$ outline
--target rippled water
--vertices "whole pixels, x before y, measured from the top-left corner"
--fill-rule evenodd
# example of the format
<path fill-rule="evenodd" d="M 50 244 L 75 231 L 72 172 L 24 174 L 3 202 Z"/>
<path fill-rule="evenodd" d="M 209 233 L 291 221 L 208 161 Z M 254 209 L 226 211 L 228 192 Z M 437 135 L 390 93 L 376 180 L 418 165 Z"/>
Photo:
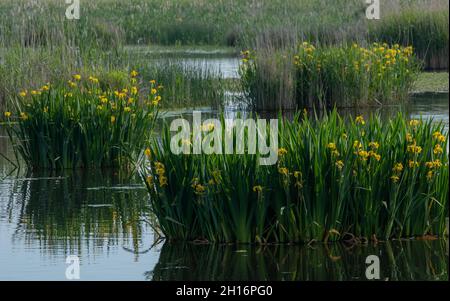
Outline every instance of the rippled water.
<path fill-rule="evenodd" d="M 153 233 L 151 225 L 154 220 L 149 211 L 147 194 L 139 178 L 112 171 L 97 172 L 33 173 L 15 170 L 9 162 L 0 156 L 0 280 L 65 280 L 66 255 L 79 255 L 81 266 L 81 280 L 333 280 L 365 280 L 365 260 L 368 255 L 376 255 L 380 257 L 382 279 L 397 280 L 448 280 L 448 241 L 397 241 L 376 245 L 352 247 L 339 244 L 304 246 L 272 246 L 268 247 L 240 246 L 173 245 L 158 241 Z M 412 117 L 434 118 L 437 122 L 443 121 L 448 130 L 449 118 L 448 94 L 437 98 L 417 97 L 403 110 Z M 4 131 L 0 129 L 0 152 L 12 159 L 11 147 Z M 388 116 L 396 113 L 400 107 L 380 108 L 381 115 Z M 344 113 L 359 114 L 358 109 Z M 178 115 L 173 112 L 168 117 Z M 214 110 L 208 113 L 214 115 Z"/>

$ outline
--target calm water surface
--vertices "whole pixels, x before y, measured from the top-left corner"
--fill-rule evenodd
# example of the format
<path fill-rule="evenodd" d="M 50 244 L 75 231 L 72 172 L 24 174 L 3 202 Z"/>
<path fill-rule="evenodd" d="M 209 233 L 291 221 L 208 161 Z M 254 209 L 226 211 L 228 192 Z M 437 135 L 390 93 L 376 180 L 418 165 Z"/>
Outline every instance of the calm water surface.
<path fill-rule="evenodd" d="M 375 245 L 352 247 L 339 244 L 306 246 L 272 246 L 268 247 L 238 246 L 173 245 L 157 241 L 150 225 L 154 220 L 149 211 L 148 197 L 140 179 L 112 171 L 97 172 L 35 173 L 15 170 L 12 164 L 0 156 L 0 280 L 65 280 L 66 255 L 79 255 L 81 266 L 81 280 L 310 280 L 365 280 L 365 260 L 368 255 L 380 256 L 382 278 L 388 280 L 448 280 L 448 242 L 443 240 L 431 241 L 396 241 Z M 417 97 L 403 110 L 411 117 L 433 118 L 438 122 L 442 121 L 448 130 L 449 118 L 448 95 L 440 97 Z M 10 145 L 4 131 L 0 127 L 0 152 L 9 158 L 13 158 Z M 381 115 L 388 116 L 396 113 L 400 107 L 379 108 Z M 358 109 L 344 113 L 359 114 Z M 214 110 L 208 113 L 214 115 Z"/>

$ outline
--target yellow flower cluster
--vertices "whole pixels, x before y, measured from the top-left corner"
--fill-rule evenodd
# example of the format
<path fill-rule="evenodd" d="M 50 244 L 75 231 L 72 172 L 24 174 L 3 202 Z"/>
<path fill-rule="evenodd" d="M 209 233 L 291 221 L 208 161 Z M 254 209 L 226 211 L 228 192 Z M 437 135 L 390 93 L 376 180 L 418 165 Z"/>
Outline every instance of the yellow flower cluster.
<path fill-rule="evenodd" d="M 356 43 L 349 48 L 326 48 L 318 50 L 308 42 L 305 42 L 300 45 L 298 54 L 294 56 L 294 65 L 298 67 L 305 67 L 310 71 L 321 71 L 322 67 L 322 62 L 327 62 L 327 66 L 333 68 L 337 65 L 332 62 L 344 63 L 342 67 L 345 74 L 357 72 L 365 72 L 363 73 L 373 72 L 373 76 L 376 76 L 382 80 L 384 73 L 390 70 L 405 70 L 401 73 L 408 75 L 410 71 L 410 58 L 413 53 L 413 47 L 401 47 L 397 43 L 391 47 L 385 43 L 383 44 L 374 43 L 370 48 L 359 47 Z"/>
<path fill-rule="evenodd" d="M 279 148 L 278 151 L 278 156 L 283 156 L 287 154 L 289 152 L 284 148 Z"/>
<path fill-rule="evenodd" d="M 430 169 L 437 169 L 443 166 L 442 165 L 442 164 L 440 160 L 439 159 L 435 159 L 437 160 L 427 162 L 426 161 L 425 166 Z"/>
<path fill-rule="evenodd" d="M 168 185 L 168 180 L 166 176 L 165 175 L 165 166 L 160 162 L 155 162 L 154 167 L 155 165 L 155 172 L 158 176 L 159 180 L 159 184 L 162 188 L 163 187 Z"/>
<path fill-rule="evenodd" d="M 416 120 L 414 119 L 412 120 L 411 120 L 409 124 L 410 124 L 411 127 L 418 127 L 416 126 L 420 125 L 421 121 L 420 120 Z"/>
<path fill-rule="evenodd" d="M 199 179 L 198 178 L 194 178 L 192 181 L 192 185 L 190 186 L 194 189 L 194 193 L 198 195 L 201 195 L 205 193 L 206 191 L 206 186 L 203 185 L 199 183 Z"/>
<path fill-rule="evenodd" d="M 365 124 L 365 120 L 364 120 L 363 116 L 359 115 L 361 116 L 357 116 L 355 120 L 356 123 L 359 124 L 363 125 Z"/>
<path fill-rule="evenodd" d="M 151 152 L 150 148 L 146 148 L 144 152 L 145 156 L 148 158 L 152 157 L 151 156 Z"/>
<path fill-rule="evenodd" d="M 441 133 L 437 131 L 438 132 L 434 132 L 433 134 L 433 138 L 437 140 L 438 142 L 442 142 L 441 143 L 446 141 L 446 137 Z"/>
<path fill-rule="evenodd" d="M 337 162 L 336 160 L 335 166 L 340 170 L 342 170 L 344 166 L 344 164 L 342 160 L 338 160 Z"/>
<path fill-rule="evenodd" d="M 422 147 L 417 145 L 415 142 L 412 144 L 407 146 L 407 152 L 414 154 L 420 154 L 422 151 Z"/>
<path fill-rule="evenodd" d="M 393 171 L 393 175 L 389 178 L 391 179 L 393 183 L 398 183 L 400 179 L 401 174 L 404 168 L 402 163 L 396 163 L 393 168 L 392 171 Z"/>
<path fill-rule="evenodd" d="M 289 170 L 285 167 L 279 167 L 278 170 L 279 173 L 284 176 L 288 176 L 289 174 Z"/>
<path fill-rule="evenodd" d="M 332 157 L 338 157 L 340 154 L 335 143 L 333 142 L 329 143 L 328 143 L 327 147 L 331 152 Z"/>
<path fill-rule="evenodd" d="M 241 51 L 242 62 L 245 64 L 248 63 L 251 58 L 251 52 L 248 50 L 244 50 L 246 51 Z"/>
<path fill-rule="evenodd" d="M 258 185 L 257 185 L 253 187 L 253 192 L 255 192 L 259 194 L 261 193 L 263 189 L 262 186 Z"/>
<path fill-rule="evenodd" d="M 436 144 L 433 150 L 433 153 L 437 155 L 438 155 L 443 153 L 443 149 L 441 145 L 440 144 Z"/>
<path fill-rule="evenodd" d="M 408 166 L 411 168 L 419 167 L 420 166 L 419 162 L 418 162 L 414 160 L 409 160 L 408 162 Z"/>

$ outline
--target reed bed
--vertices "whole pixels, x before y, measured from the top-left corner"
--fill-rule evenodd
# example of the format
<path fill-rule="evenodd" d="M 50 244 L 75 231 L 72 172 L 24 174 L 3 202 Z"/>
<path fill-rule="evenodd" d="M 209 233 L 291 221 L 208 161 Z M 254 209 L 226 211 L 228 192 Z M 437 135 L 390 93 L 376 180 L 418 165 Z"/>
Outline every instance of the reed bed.
<path fill-rule="evenodd" d="M 151 134 L 151 130 L 157 117 L 161 98 L 158 85 L 153 80 L 148 89 L 139 86 L 137 72 L 132 71 L 129 80 L 131 84 L 123 89 L 114 91 L 105 86 L 98 78 L 91 76 L 84 78 L 79 74 L 75 74 L 65 85 L 59 86 L 48 83 L 37 89 L 21 91 L 14 100 L 11 108 L 5 112 L 3 118 L 8 124 L 7 130 L 17 158 L 22 158 L 27 167 L 35 169 L 100 168 L 113 167 L 120 167 L 124 168 L 128 166 L 134 154 L 139 153 L 146 138 Z"/>
<path fill-rule="evenodd" d="M 28 46 L 41 45 L 56 45 L 63 42 L 85 48 L 93 47 L 108 48 L 123 44 L 133 45 L 152 44 L 175 45 L 183 44 L 200 45 L 224 45 L 254 47 L 257 40 L 274 43 L 285 40 L 290 37 L 301 37 L 320 42 L 353 41 L 355 37 L 364 37 L 372 24 L 366 21 L 365 10 L 367 6 L 362 0 L 335 0 L 332 5 L 327 1 L 303 0 L 256 0 L 251 2 L 228 0 L 221 1 L 205 0 L 178 1 L 170 0 L 137 0 L 126 2 L 115 0 L 103 0 L 81 3 L 81 19 L 74 22 L 66 20 L 64 13 L 67 6 L 64 2 L 56 0 L 33 1 L 25 0 L 3 0 L 0 4 L 0 45 L 6 45 L 20 43 Z M 448 10 L 448 2 L 444 0 L 413 1 L 389 0 L 382 3 L 382 18 L 377 22 L 390 24 L 393 19 L 409 10 L 420 12 Z M 399 17 L 397 23 L 402 26 L 410 24 L 409 20 Z M 425 36 L 440 34 L 436 32 L 426 31 Z M 432 28 L 446 31 L 448 37 L 448 31 L 440 26 Z M 395 37 L 399 34 L 394 31 L 387 31 Z M 389 19 L 386 15 L 392 15 L 393 11 L 395 16 Z"/>
<path fill-rule="evenodd" d="M 369 47 L 363 47 L 355 43 L 347 46 L 316 47 L 308 42 L 302 42 L 294 56 L 291 51 L 253 53 L 249 51 L 242 52 L 241 80 L 244 91 L 253 107 L 257 110 L 270 110 L 312 108 L 355 107 L 402 103 L 406 100 L 420 69 L 420 63 L 413 57 L 413 47 L 402 47 L 397 44 L 390 46 L 376 43 Z"/>
<path fill-rule="evenodd" d="M 393 44 L 397 43 L 404 46 L 412 45 L 418 58 L 422 60 L 426 69 L 437 70 L 448 70 L 449 34 L 449 13 L 448 8 L 444 9 L 436 9 L 426 10 L 414 8 L 403 10 L 395 14 L 390 14 L 383 18 L 382 22 L 370 23 L 369 29 L 369 39 L 375 41 Z"/>
<path fill-rule="evenodd" d="M 127 69 L 134 62 L 124 59 L 126 55 L 122 51 L 124 45 L 229 45 L 241 49 L 249 48 L 267 52 L 267 57 L 278 56 L 279 51 L 288 48 L 292 49 L 300 42 L 306 40 L 318 45 L 339 45 L 346 43 L 373 41 L 386 42 L 390 44 L 412 45 L 427 69 L 448 69 L 448 2 L 443 0 L 423 1 L 418 2 L 392 0 L 383 2 L 382 19 L 374 23 L 365 19 L 365 4 L 358 0 L 338 0 L 331 5 L 326 1 L 302 0 L 259 0 L 248 3 L 244 1 L 215 1 L 205 0 L 184 1 L 138 0 L 124 3 L 117 0 L 103 0 L 81 4 L 81 20 L 66 20 L 65 15 L 66 3 L 56 0 L 33 1 L 25 0 L 5 0 L 0 2 L 0 109 L 5 106 L 11 93 L 17 92 L 17 87 L 31 86 L 69 76 L 73 70 L 86 69 L 88 73 L 96 73 L 101 69 L 106 71 Z M 289 65 L 281 64 L 280 68 L 268 80 L 282 74 L 282 79 L 288 79 L 273 91 L 268 91 L 275 83 L 266 83 L 268 87 L 263 87 L 270 97 L 277 93 L 279 99 L 289 98 L 292 94 L 290 76 L 283 73 Z M 215 97 L 212 91 L 221 85 L 208 83 L 212 88 L 206 95 L 181 96 L 173 102 L 178 105 L 191 99 Z M 275 70 L 277 59 L 268 58 L 268 71 Z M 174 98 L 188 90 L 184 87 L 175 93 L 165 92 Z"/>
<path fill-rule="evenodd" d="M 366 122 L 361 115 L 354 120 L 344 120 L 334 111 L 322 119 L 309 119 L 306 114 L 296 116 L 293 121 L 279 121 L 279 158 L 277 164 L 270 166 L 258 165 L 258 155 L 220 155 L 175 155 L 170 150 L 170 131 L 166 129 L 161 140 L 154 140 L 146 151 L 147 159 L 142 163 L 141 174 L 149 192 L 152 211 L 158 219 L 159 230 L 169 241 L 197 241 L 213 243 L 294 243 L 338 240 L 361 241 L 443 234 L 448 213 L 448 151 L 446 147 L 448 136 L 443 129 L 443 125 L 423 120 L 406 120 L 400 115 L 384 123 L 374 114 Z"/>
<path fill-rule="evenodd" d="M 163 108 L 180 108 L 204 106 L 204 105 L 218 108 L 224 101 L 226 87 L 223 83 L 221 74 L 210 69 L 206 63 L 197 63 L 187 64 L 186 62 L 168 59 L 156 60 L 154 63 L 145 65 L 141 68 L 137 68 L 145 79 L 155 79 L 165 86 L 160 92 L 165 101 L 162 105 Z"/>

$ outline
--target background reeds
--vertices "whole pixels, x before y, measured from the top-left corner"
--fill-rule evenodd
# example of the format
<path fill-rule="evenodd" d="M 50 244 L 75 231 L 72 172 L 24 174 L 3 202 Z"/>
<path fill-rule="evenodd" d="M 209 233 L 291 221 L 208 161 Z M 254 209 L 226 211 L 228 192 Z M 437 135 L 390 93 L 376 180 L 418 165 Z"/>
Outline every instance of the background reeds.
<path fill-rule="evenodd" d="M 406 1 L 392 0 L 383 2 L 381 19 L 373 23 L 365 19 L 365 2 L 357 0 L 333 1 L 332 5 L 327 1 L 300 0 L 257 0 L 250 2 L 230 0 L 219 1 L 199 0 L 181 1 L 159 0 L 138 0 L 126 2 L 115 0 L 103 0 L 81 4 L 81 20 L 66 20 L 65 15 L 66 3 L 55 0 L 33 1 L 27 0 L 2 0 L 0 6 L 0 105 L 4 106 L 11 94 L 17 93 L 20 87 L 31 86 L 69 76 L 76 70 L 84 69 L 89 74 L 119 70 L 128 70 L 135 62 L 127 60 L 122 48 L 126 45 L 227 45 L 242 49 L 256 49 L 259 53 L 266 52 L 266 57 L 273 56 L 265 61 L 274 74 L 283 74 L 287 66 L 282 64 L 278 67 L 272 62 L 278 60 L 280 50 L 289 49 L 293 52 L 298 43 L 305 40 L 312 42 L 317 46 L 356 42 L 362 44 L 374 41 L 396 43 L 406 46 L 412 45 L 419 58 L 424 60 L 425 69 L 448 69 L 448 1 L 442 0 Z M 275 91 L 284 91 L 284 85 L 290 85 L 289 78 L 283 84 L 275 87 Z M 194 93 L 182 99 L 196 99 L 198 95 Z M 175 94 L 181 94 L 188 90 L 183 87 Z M 163 85 L 175 87 L 177 83 L 170 82 Z M 181 99 L 175 99 L 174 104 L 179 105 Z M 189 70 L 185 77 L 193 77 Z"/>

